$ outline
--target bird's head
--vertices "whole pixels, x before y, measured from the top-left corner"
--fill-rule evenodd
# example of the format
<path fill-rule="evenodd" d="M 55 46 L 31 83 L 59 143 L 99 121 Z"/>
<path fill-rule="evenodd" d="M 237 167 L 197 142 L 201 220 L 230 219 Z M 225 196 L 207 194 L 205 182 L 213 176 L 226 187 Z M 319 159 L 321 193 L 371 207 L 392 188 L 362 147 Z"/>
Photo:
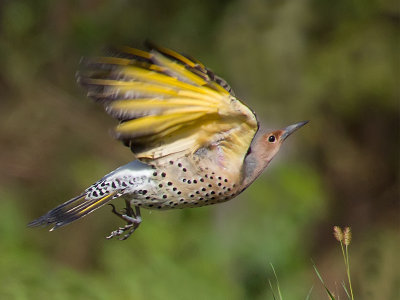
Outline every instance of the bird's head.
<path fill-rule="evenodd" d="M 262 159 L 268 162 L 272 160 L 272 159 L 278 152 L 282 144 L 286 139 L 290 135 L 295 131 L 301 127 L 308 123 L 308 121 L 304 121 L 288 126 L 284 129 L 271 131 L 262 133 L 258 141 L 259 145 L 259 149 L 263 152 Z"/>
<path fill-rule="evenodd" d="M 242 184 L 244 189 L 248 186 L 259 176 L 273 158 L 278 152 L 282 144 L 288 136 L 301 127 L 308 123 L 308 121 L 303 121 L 286 127 L 285 129 L 270 131 L 259 130 L 254 138 L 244 162 L 243 175 L 243 180 Z"/>

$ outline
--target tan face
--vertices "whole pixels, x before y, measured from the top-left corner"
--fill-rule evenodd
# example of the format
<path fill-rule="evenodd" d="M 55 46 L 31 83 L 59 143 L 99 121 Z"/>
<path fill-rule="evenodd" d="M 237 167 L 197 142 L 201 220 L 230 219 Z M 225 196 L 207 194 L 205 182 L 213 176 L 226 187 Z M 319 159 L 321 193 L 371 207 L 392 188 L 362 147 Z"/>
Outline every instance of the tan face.
<path fill-rule="evenodd" d="M 265 159 L 269 162 L 276 155 L 280 148 L 280 147 L 285 139 L 294 132 L 301 127 L 308 123 L 308 121 L 304 121 L 288 126 L 281 130 L 277 130 L 267 133 L 262 136 L 262 140 L 264 151 L 264 159 Z"/>
<path fill-rule="evenodd" d="M 277 153 L 278 152 L 283 141 L 281 137 L 284 131 L 282 130 L 276 130 L 271 132 L 267 133 L 262 136 L 262 142 L 264 146 L 265 159 L 268 161 L 272 160 L 272 159 Z"/>

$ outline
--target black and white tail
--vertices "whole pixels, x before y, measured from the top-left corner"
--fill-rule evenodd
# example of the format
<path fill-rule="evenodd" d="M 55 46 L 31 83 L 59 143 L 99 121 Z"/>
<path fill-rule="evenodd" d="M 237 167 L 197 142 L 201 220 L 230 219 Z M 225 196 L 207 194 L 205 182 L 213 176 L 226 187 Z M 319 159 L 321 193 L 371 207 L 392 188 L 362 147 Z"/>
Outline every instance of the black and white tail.
<path fill-rule="evenodd" d="M 66 202 L 49 211 L 48 213 L 29 223 L 28 226 L 33 227 L 38 226 L 55 225 L 49 230 L 52 231 L 57 228 L 68 224 L 87 215 L 97 209 L 101 207 L 113 199 L 117 197 L 116 192 L 110 193 L 100 198 L 92 199 L 87 199 L 86 197 L 87 193 L 85 193 L 73 198 Z"/>

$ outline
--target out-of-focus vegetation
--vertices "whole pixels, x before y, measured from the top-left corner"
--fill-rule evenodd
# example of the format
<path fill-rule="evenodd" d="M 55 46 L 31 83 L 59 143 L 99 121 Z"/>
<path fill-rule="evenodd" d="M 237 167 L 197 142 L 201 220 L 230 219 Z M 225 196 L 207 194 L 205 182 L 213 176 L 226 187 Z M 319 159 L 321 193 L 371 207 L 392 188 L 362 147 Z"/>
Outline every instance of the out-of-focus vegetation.
<path fill-rule="evenodd" d="M 313 284 L 311 299 L 323 299 L 325 292 L 315 275 L 310 258 L 314 260 L 328 285 L 336 278 L 345 278 L 340 254 L 331 235 L 332 225 L 351 225 L 355 236 L 352 245 L 352 283 L 356 299 L 396 299 L 400 279 L 398 264 L 399 242 L 399 6 L 396 0 L 328 0 L 140 1 L 49 1 L 26 1 L 0 2 L 0 141 L 1 145 L 0 166 L 0 299 L 272 299 L 267 278 L 274 278 L 269 263 L 273 263 L 278 275 L 284 299 L 304 299 Z M 75 85 L 74 77 L 81 55 L 98 55 L 108 45 L 140 45 L 146 38 L 198 58 L 229 82 L 238 96 L 249 104 L 268 127 L 279 128 L 304 119 L 311 120 L 310 124 L 291 137 L 263 176 L 239 197 L 227 203 L 216 206 L 167 212 L 143 212 L 144 222 L 138 231 L 126 242 L 107 241 L 103 238 L 121 223 L 106 207 L 82 220 L 55 232 L 27 229 L 26 223 L 80 192 L 106 173 L 132 159 L 129 150 L 110 137 L 108 131 L 115 123 Z"/>
<path fill-rule="evenodd" d="M 346 294 L 347 298 L 345 299 L 354 300 L 354 295 L 351 280 L 350 263 L 349 246 L 351 242 L 352 238 L 352 233 L 350 227 L 345 227 L 343 231 L 340 226 L 334 226 L 333 231 L 335 239 L 339 241 L 342 254 L 344 261 L 344 265 L 346 270 L 347 280 L 341 279 L 340 285 L 343 289 Z M 317 276 L 324 287 L 326 291 L 327 295 L 330 300 L 336 300 L 335 293 L 328 288 L 321 275 L 318 270 L 317 265 L 316 267 L 314 263 L 313 266 Z"/>

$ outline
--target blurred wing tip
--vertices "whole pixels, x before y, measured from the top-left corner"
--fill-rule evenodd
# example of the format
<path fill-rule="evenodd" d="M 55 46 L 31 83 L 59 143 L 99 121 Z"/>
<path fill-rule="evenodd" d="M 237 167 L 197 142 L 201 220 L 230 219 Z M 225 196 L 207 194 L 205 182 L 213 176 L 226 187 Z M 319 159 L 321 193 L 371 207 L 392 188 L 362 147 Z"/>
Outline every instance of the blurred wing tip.
<path fill-rule="evenodd" d="M 75 78 L 77 83 L 80 85 L 82 85 L 82 76 L 80 71 L 77 71 L 75 74 Z"/>
<path fill-rule="evenodd" d="M 119 140 L 130 140 L 138 136 L 133 132 L 124 132 L 118 131 L 118 128 L 115 128 L 110 130 L 110 134 L 114 139 Z"/>
<path fill-rule="evenodd" d="M 79 60 L 78 65 L 80 65 L 84 64 L 84 63 L 86 59 L 84 56 L 81 56 Z"/>

